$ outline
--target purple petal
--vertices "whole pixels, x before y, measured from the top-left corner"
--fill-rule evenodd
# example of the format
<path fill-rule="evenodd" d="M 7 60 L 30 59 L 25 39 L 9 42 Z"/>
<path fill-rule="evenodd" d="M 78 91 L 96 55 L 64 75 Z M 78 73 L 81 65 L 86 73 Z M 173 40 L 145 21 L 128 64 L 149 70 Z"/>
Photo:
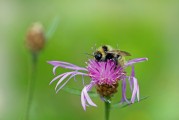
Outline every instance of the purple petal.
<path fill-rule="evenodd" d="M 56 91 L 58 92 L 68 81 L 73 77 L 77 75 L 87 76 L 89 75 L 81 72 L 74 71 L 72 72 L 66 72 L 63 76 L 58 82 L 56 85 L 55 89 L 57 89 L 58 85 L 66 78 L 70 75 L 71 75 L 67 81 L 62 85 L 62 87 L 61 87 Z M 57 78 L 56 77 L 56 79 L 57 79 Z"/>
<path fill-rule="evenodd" d="M 84 87 L 81 93 L 81 103 L 84 110 L 86 110 L 86 101 L 87 101 L 89 105 L 94 106 L 96 106 L 96 104 L 92 101 L 87 92 L 90 91 L 93 86 L 93 85 L 92 81 L 90 84 Z"/>
<path fill-rule="evenodd" d="M 62 64 L 70 66 L 76 66 L 76 65 L 69 63 L 61 61 L 48 61 L 46 62 L 54 66 L 57 66 Z"/>
<path fill-rule="evenodd" d="M 142 62 L 148 60 L 148 58 L 136 58 L 138 59 L 128 60 L 130 61 L 126 62 L 125 67 L 127 67 L 139 62 Z"/>
<path fill-rule="evenodd" d="M 53 69 L 53 73 L 55 76 L 56 72 L 56 68 L 60 67 L 59 66 L 55 66 Z"/>
<path fill-rule="evenodd" d="M 133 80 L 131 79 L 132 78 L 127 76 L 128 78 L 129 83 L 131 92 L 132 92 L 133 88 Z"/>
<path fill-rule="evenodd" d="M 134 66 L 132 64 L 132 68 L 131 75 L 129 78 L 129 82 L 131 91 L 133 90 L 133 83 L 134 85 L 133 81 L 133 77 L 135 77 L 135 75 Z"/>
<path fill-rule="evenodd" d="M 85 97 L 82 89 L 81 96 L 81 103 L 84 110 L 86 111 L 86 102 Z"/>
<path fill-rule="evenodd" d="M 70 75 L 74 73 L 72 72 L 67 72 L 58 82 L 56 85 L 55 90 L 56 90 L 59 84 L 66 78 Z"/>
<path fill-rule="evenodd" d="M 61 74 L 55 77 L 49 84 L 52 84 L 56 80 L 65 75 L 66 73 Z M 68 73 L 68 72 L 67 72 Z"/>
<path fill-rule="evenodd" d="M 135 72 L 133 64 L 132 66 L 131 77 L 135 77 Z"/>
<path fill-rule="evenodd" d="M 87 85 L 85 90 L 84 88 L 84 95 L 86 99 L 89 104 L 89 105 L 94 106 L 95 106 L 97 105 L 93 102 L 92 101 L 87 92 L 91 89 L 92 85 L 90 84 L 88 87 Z"/>
<path fill-rule="evenodd" d="M 59 67 L 60 67 L 73 70 L 82 70 L 87 71 L 87 69 L 85 68 L 80 67 L 76 66 L 71 66 L 63 65 L 59 65 Z"/>
<path fill-rule="evenodd" d="M 135 101 L 136 95 L 138 91 L 139 93 L 139 91 L 138 87 L 139 89 L 137 79 L 134 77 L 132 78 L 134 83 L 132 95 L 131 100 L 132 103 L 136 102 Z M 139 97 L 139 96 L 138 95 L 138 97 Z"/>
<path fill-rule="evenodd" d="M 70 79 L 76 75 L 78 74 L 76 73 L 72 74 L 68 79 L 69 80 L 66 80 L 64 84 L 60 86 L 60 87 L 56 92 L 56 93 L 64 87 L 67 83 L 67 81 L 68 83 Z"/>
<path fill-rule="evenodd" d="M 137 85 L 137 100 L 139 101 L 140 100 L 139 91 L 139 85 Z"/>
<path fill-rule="evenodd" d="M 126 79 L 127 78 L 123 77 L 122 82 L 122 98 L 121 102 L 124 102 L 125 101 L 129 103 L 129 102 L 126 97 Z"/>
<path fill-rule="evenodd" d="M 53 70 L 54 75 L 55 73 L 55 71 L 57 67 L 60 67 L 73 70 L 82 70 L 87 71 L 87 69 L 82 67 L 80 67 L 70 63 L 59 61 L 49 61 L 47 62 L 55 67 Z"/>

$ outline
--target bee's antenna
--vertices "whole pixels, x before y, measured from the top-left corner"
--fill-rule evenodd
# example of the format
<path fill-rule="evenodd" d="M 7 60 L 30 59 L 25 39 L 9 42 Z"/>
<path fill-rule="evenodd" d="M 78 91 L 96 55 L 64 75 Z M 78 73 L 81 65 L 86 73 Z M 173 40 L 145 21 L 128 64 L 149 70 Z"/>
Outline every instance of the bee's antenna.
<path fill-rule="evenodd" d="M 94 58 L 94 55 L 87 53 L 83 53 L 90 56 L 93 56 Z"/>
<path fill-rule="evenodd" d="M 119 48 L 119 46 L 118 42 L 116 46 L 117 48 L 118 50 Z"/>
<path fill-rule="evenodd" d="M 94 47 L 91 47 L 91 50 L 94 51 L 97 49 L 96 45 L 95 43 Z"/>
<path fill-rule="evenodd" d="M 97 48 L 97 44 L 95 42 L 95 46 L 94 47 L 96 51 Z"/>

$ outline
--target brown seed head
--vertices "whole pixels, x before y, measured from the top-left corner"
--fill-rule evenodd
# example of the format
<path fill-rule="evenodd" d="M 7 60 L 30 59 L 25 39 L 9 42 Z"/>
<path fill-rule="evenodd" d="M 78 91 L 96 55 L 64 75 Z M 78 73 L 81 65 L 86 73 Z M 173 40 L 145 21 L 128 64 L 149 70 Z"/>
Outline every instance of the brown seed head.
<path fill-rule="evenodd" d="M 42 24 L 38 23 L 34 23 L 29 29 L 27 33 L 26 39 L 26 43 L 28 48 L 31 52 L 39 52 L 44 47 L 45 41 L 45 36 Z"/>
<path fill-rule="evenodd" d="M 97 84 L 96 89 L 99 95 L 103 97 L 110 97 L 115 93 L 117 92 L 118 83 L 117 83 L 110 85 L 106 84 L 98 85 Z"/>

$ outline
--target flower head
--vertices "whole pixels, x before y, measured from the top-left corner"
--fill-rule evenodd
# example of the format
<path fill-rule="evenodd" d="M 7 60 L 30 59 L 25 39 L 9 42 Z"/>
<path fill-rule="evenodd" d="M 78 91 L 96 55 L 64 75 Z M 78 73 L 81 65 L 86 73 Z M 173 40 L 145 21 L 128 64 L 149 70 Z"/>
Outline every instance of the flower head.
<path fill-rule="evenodd" d="M 26 39 L 26 43 L 28 48 L 31 52 L 36 52 L 34 53 L 41 51 L 43 48 L 45 44 L 45 35 L 43 27 L 41 23 L 34 23 L 29 29 L 27 33 Z"/>
<path fill-rule="evenodd" d="M 118 82 L 121 78 L 125 75 L 123 67 L 119 66 L 115 66 L 117 65 L 111 60 L 109 60 L 105 62 L 98 62 L 95 60 L 90 60 L 87 67 L 89 73 L 89 77 L 91 77 L 92 82 L 94 82 L 96 86 L 97 92 L 101 95 L 99 96 L 106 97 L 110 97 L 115 93 L 117 92 Z"/>
<path fill-rule="evenodd" d="M 84 109 L 85 111 L 86 109 L 87 104 L 88 104 L 92 106 L 96 106 L 96 105 L 91 99 L 87 92 L 93 88 L 91 87 L 96 87 L 98 94 L 103 98 L 108 98 L 113 96 L 113 94 L 117 92 L 117 88 L 120 80 L 121 82 L 122 80 L 122 97 L 121 102 L 125 101 L 129 102 L 126 97 L 126 82 L 127 78 L 129 81 L 131 92 L 132 92 L 131 103 L 134 103 L 136 96 L 139 102 L 139 87 L 137 79 L 135 77 L 134 66 L 132 66 L 136 63 L 141 62 L 147 60 L 147 58 L 137 58 L 139 59 L 134 59 L 126 62 L 123 66 L 119 66 L 121 65 L 116 66 L 115 62 L 111 60 L 109 60 L 105 62 L 99 62 L 95 60 L 90 60 L 87 62 L 87 66 L 86 68 L 77 66 L 66 62 L 56 61 L 51 61 L 47 63 L 54 65 L 53 71 L 54 75 L 57 67 L 60 67 L 72 70 L 71 72 L 67 72 L 59 75 L 54 78 L 51 82 L 51 83 L 55 81 L 55 80 L 59 80 L 56 85 L 55 89 L 58 91 L 67 84 L 68 81 L 72 78 L 78 75 L 90 77 L 92 79 L 91 80 L 90 84 L 86 85 L 83 89 L 81 93 L 81 102 Z M 133 67 L 132 68 L 131 75 L 129 76 L 128 77 L 124 69 L 129 66 Z M 57 90 L 57 88 L 67 77 L 67 79 Z"/>
<path fill-rule="evenodd" d="M 96 82 L 94 83 L 99 85 L 104 84 L 106 84 L 111 85 L 115 83 L 119 80 L 121 79 L 124 74 L 123 69 L 124 68 L 119 65 L 118 67 L 114 62 L 115 61 L 109 60 L 106 62 L 98 62 L 95 60 L 90 60 L 87 67 L 89 74 L 90 78 L 91 76 L 92 81 Z"/>

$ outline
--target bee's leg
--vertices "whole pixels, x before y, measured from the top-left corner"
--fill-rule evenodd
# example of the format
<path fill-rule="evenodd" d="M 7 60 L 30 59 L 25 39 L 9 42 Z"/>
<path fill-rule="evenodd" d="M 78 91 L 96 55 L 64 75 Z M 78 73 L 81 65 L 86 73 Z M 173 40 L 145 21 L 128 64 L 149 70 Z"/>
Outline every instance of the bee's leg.
<path fill-rule="evenodd" d="M 107 53 L 105 59 L 105 61 L 110 60 L 116 61 L 112 59 L 114 59 L 114 55 L 110 53 Z"/>
<path fill-rule="evenodd" d="M 117 67 L 118 63 L 118 58 L 115 57 L 113 58 L 112 59 Z"/>

